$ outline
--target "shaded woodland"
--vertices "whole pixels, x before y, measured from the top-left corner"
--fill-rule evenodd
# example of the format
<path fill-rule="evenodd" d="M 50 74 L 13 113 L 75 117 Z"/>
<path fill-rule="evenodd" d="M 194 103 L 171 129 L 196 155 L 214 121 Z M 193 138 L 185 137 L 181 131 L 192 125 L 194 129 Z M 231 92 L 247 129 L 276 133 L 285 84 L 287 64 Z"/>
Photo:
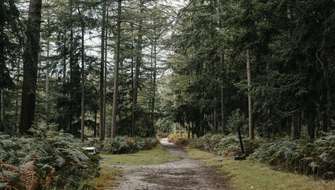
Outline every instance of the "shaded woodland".
<path fill-rule="evenodd" d="M 335 2 L 331 0 L 193 0 L 186 1 L 168 0 L 0 0 L 0 173 L 0 188 L 34 189 L 95 189 L 89 181 L 99 175 L 99 155 L 89 153 L 82 148 L 87 147 L 109 154 L 119 154 L 132 153 L 155 148 L 160 138 L 167 138 L 176 145 L 192 147 L 237 160 L 255 160 L 285 170 L 329 180 L 335 179 L 335 55 Z"/>

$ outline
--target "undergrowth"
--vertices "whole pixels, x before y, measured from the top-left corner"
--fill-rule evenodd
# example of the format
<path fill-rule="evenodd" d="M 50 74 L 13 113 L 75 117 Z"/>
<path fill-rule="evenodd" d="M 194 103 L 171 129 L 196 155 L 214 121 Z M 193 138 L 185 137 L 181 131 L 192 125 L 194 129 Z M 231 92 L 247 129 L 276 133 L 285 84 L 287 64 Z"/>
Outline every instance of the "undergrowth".
<path fill-rule="evenodd" d="M 262 162 L 270 165 L 278 169 L 286 170 L 312 176 L 318 177 L 329 180 L 335 179 L 335 134 L 329 134 L 315 140 L 313 143 L 304 141 L 294 141 L 286 139 L 281 139 L 271 142 L 266 142 L 259 140 L 252 141 L 248 139 L 243 139 L 245 151 L 248 159 Z M 237 137 L 233 136 L 213 135 L 209 134 L 191 141 L 190 146 L 196 148 L 227 157 L 234 157 L 241 154 L 240 144 Z"/>
<path fill-rule="evenodd" d="M 82 149 L 81 143 L 71 135 L 59 132 L 54 132 L 50 131 L 45 134 L 39 135 L 20 137 L 11 137 L 7 135 L 0 135 L 0 171 L 0 186 L 8 188 L 19 189 L 40 189 L 44 190 L 51 189 L 63 189 L 68 190 L 81 189 L 88 189 L 92 188 L 86 183 L 87 179 L 97 176 L 99 168 L 99 156 L 85 153 Z"/>

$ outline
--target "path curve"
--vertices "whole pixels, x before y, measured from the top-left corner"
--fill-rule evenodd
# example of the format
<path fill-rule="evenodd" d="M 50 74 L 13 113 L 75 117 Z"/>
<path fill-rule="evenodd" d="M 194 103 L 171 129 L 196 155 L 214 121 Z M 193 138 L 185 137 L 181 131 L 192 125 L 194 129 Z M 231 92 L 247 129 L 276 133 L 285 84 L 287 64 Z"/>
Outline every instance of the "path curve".
<path fill-rule="evenodd" d="M 181 158 L 181 160 L 165 163 L 166 164 L 140 166 L 122 167 L 124 170 L 123 176 L 119 185 L 115 190 L 227 190 L 224 177 L 220 175 L 213 169 L 204 166 L 198 161 L 189 158 L 183 149 L 178 147 L 171 143 L 169 143 L 167 139 L 162 139 L 160 142 L 170 153 Z"/>

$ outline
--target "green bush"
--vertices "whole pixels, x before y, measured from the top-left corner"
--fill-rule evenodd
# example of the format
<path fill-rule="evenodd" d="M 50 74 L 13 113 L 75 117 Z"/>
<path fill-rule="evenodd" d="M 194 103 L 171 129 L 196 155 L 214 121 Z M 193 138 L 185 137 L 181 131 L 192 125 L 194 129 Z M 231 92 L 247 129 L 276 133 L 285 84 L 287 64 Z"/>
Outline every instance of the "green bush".
<path fill-rule="evenodd" d="M 33 162 L 36 168 L 39 180 L 38 182 L 42 187 L 42 189 L 78 189 L 86 180 L 98 175 L 99 167 L 99 156 L 86 154 L 82 149 L 82 146 L 79 140 L 77 140 L 71 135 L 59 132 L 48 132 L 45 136 L 31 137 L 10 137 L 6 135 L 0 135 L 0 160 L 3 162 L 2 167 L 3 171 L 9 170 L 11 168 L 19 168 L 26 164 L 26 163 Z M 7 179 L 6 183 L 9 183 L 8 177 L 0 175 L 0 179 Z"/>
<path fill-rule="evenodd" d="M 156 146 L 158 142 L 156 138 L 142 138 L 138 137 L 134 138 L 125 136 L 118 136 L 114 138 L 113 138 L 111 142 L 107 142 L 103 144 L 103 152 L 115 154 L 119 154 L 134 153 L 140 150 L 145 150 L 150 149 Z"/>
<path fill-rule="evenodd" d="M 263 144 L 252 154 L 250 158 L 253 159 L 266 163 L 267 163 L 273 166 L 279 166 L 281 165 L 287 167 L 294 167 L 301 158 L 300 153 L 300 148 L 298 143 L 294 141 L 286 140 L 280 140 L 271 143 L 267 143 Z"/>
<path fill-rule="evenodd" d="M 177 145 L 184 145 L 188 144 L 189 140 L 187 134 L 185 132 L 179 131 L 174 133 L 173 133 L 168 136 L 168 141 Z"/>
<path fill-rule="evenodd" d="M 303 174 L 310 175 L 318 176 L 327 179 L 335 179 L 335 135 L 328 135 L 323 137 L 319 138 L 313 143 L 308 143 L 301 141 L 280 140 L 270 143 L 266 143 L 262 145 L 252 154 L 250 158 L 256 160 L 278 167 L 289 170 L 295 171 Z"/>
<path fill-rule="evenodd" d="M 240 147 L 238 139 L 234 136 L 228 136 L 226 137 L 221 139 L 214 149 L 214 152 L 219 155 L 226 156 L 234 156 L 240 154 Z"/>
<path fill-rule="evenodd" d="M 321 177 L 325 179 L 335 179 L 335 134 L 329 134 L 315 140 L 313 143 L 309 143 L 302 141 L 294 141 L 287 139 L 282 139 L 271 142 L 264 142 L 257 140 L 252 141 L 249 139 L 243 139 L 244 146 L 247 156 L 250 155 L 248 159 L 256 160 L 270 165 L 275 167 L 298 172 L 307 175 L 312 175 Z M 240 145 L 237 136 L 227 136 L 207 134 L 208 135 L 192 140 L 189 146 L 212 152 L 218 155 L 233 157 L 241 154 Z"/>
<path fill-rule="evenodd" d="M 217 154 L 217 155 L 233 157 L 241 154 L 240 144 L 238 138 L 235 136 L 231 136 L 233 135 L 226 136 L 219 134 L 211 135 L 213 134 L 208 134 L 204 136 L 197 139 L 192 139 L 191 143 L 190 144 L 191 147 L 197 148 L 211 152 Z M 248 155 L 254 152 L 258 147 L 260 143 L 259 141 L 255 140 L 256 141 L 251 141 L 248 139 L 243 139 L 244 145 L 245 150 L 247 155 Z"/>
<path fill-rule="evenodd" d="M 155 138 L 138 138 L 140 139 L 136 139 L 136 141 L 138 145 L 140 150 L 149 150 L 157 146 L 158 142 L 159 141 Z"/>

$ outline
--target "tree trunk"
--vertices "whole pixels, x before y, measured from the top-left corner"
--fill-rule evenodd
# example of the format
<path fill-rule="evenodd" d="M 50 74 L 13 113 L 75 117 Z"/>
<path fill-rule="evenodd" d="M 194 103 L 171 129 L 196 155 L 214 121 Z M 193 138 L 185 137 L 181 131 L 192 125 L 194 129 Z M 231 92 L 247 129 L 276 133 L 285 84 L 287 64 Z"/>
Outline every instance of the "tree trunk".
<path fill-rule="evenodd" d="M 28 20 L 27 24 L 25 49 L 24 50 L 23 59 L 24 67 L 23 80 L 22 93 L 22 97 L 21 116 L 19 128 L 21 134 L 27 133 L 27 131 L 31 128 L 34 121 L 35 108 L 36 92 L 37 73 L 40 48 L 40 36 L 41 20 L 41 16 L 42 0 L 30 0 Z"/>
<path fill-rule="evenodd" d="M 135 130 L 135 112 L 134 97 L 133 99 L 135 85 L 134 72 L 134 53 L 135 53 L 134 49 L 135 49 L 134 45 L 135 39 L 134 34 L 134 30 L 133 25 L 131 25 L 132 33 L 132 51 L 131 68 L 131 77 L 132 81 L 131 88 L 132 98 L 131 98 L 132 103 L 131 118 L 131 136 L 134 136 Z"/>
<path fill-rule="evenodd" d="M 64 45 L 62 53 L 63 65 L 63 77 L 62 75 L 63 82 L 62 80 L 63 88 L 63 96 L 66 97 L 68 96 L 66 89 L 67 81 L 67 35 L 67 31 L 68 30 L 64 29 L 63 34 L 63 45 Z M 63 122 L 61 123 L 65 126 L 62 127 L 67 131 L 69 130 L 67 116 L 66 109 L 64 105 L 62 107 L 63 114 L 62 112 L 62 116 Z"/>
<path fill-rule="evenodd" d="M 74 19 L 73 12 L 74 11 L 73 6 L 74 0 L 70 0 L 70 15 L 71 19 L 70 24 L 70 51 L 69 58 L 70 80 L 70 86 L 73 87 L 75 83 L 74 78 L 74 69 L 75 65 L 74 50 L 74 31 L 73 22 L 72 20 Z M 74 93 L 75 93 L 72 87 L 69 93 L 70 97 L 69 114 L 68 120 L 69 128 L 69 132 L 71 132 L 74 136 L 76 132 L 73 126 L 72 127 L 73 113 L 73 107 Z"/>
<path fill-rule="evenodd" d="M 108 49 L 108 27 L 107 27 L 109 11 L 108 10 L 108 5 L 106 8 L 105 29 L 105 56 L 104 65 L 105 69 L 104 76 L 104 98 L 105 102 L 104 107 L 104 125 L 107 130 L 107 137 L 110 137 L 111 135 L 111 127 L 107 127 L 107 123 L 106 125 L 107 119 L 107 108 L 106 104 L 107 98 L 107 61 L 108 53 L 107 55 Z"/>
<path fill-rule="evenodd" d="M 118 84 L 119 72 L 120 56 L 121 36 L 121 24 L 122 4 L 122 0 L 118 0 L 118 4 L 117 23 L 117 34 L 116 53 L 116 57 L 114 75 L 114 82 L 113 101 L 112 121 L 112 138 L 115 137 L 116 133 L 117 125 L 116 119 L 118 108 L 117 99 L 118 101 Z"/>
<path fill-rule="evenodd" d="M 222 76 L 221 77 L 220 94 L 220 103 L 221 125 L 222 131 L 224 131 L 224 125 L 225 123 L 224 118 L 225 120 L 224 111 L 224 85 L 225 73 L 226 75 L 225 70 L 224 64 L 225 62 L 224 55 L 224 51 L 222 48 L 220 56 L 221 73 Z"/>
<path fill-rule="evenodd" d="M 46 69 L 45 84 L 45 118 L 46 124 L 48 124 L 49 112 L 49 75 L 50 57 L 50 39 L 49 41 L 50 35 L 50 16 L 48 13 L 47 26 L 47 53 Z"/>
<path fill-rule="evenodd" d="M 100 139 L 102 142 L 105 138 L 105 114 L 104 112 L 105 108 L 104 109 L 105 103 L 104 89 L 105 87 L 104 81 L 105 75 L 105 38 L 106 16 L 106 10 L 107 6 L 106 1 L 104 1 L 103 6 L 102 24 L 101 41 L 101 56 L 100 75 Z"/>
<path fill-rule="evenodd" d="M 246 64 L 247 74 L 248 92 L 248 117 L 249 135 L 250 139 L 253 140 L 255 139 L 255 131 L 253 123 L 252 103 L 251 90 L 251 74 L 250 57 L 250 50 L 247 50 L 247 59 Z"/>
<path fill-rule="evenodd" d="M 16 84 L 17 88 L 16 86 L 16 92 L 15 109 L 15 121 L 16 121 L 14 129 L 13 128 L 14 133 L 17 133 L 18 132 L 18 128 L 20 121 L 19 114 L 20 110 L 19 106 L 20 98 L 20 91 L 19 93 L 20 89 L 19 87 L 20 81 L 20 75 L 21 71 L 20 66 L 20 61 L 21 60 L 17 61 L 17 69 Z"/>
<path fill-rule="evenodd" d="M 46 64 L 46 70 L 45 89 L 45 115 L 46 113 L 45 120 L 48 125 L 49 111 L 49 68 L 48 68 L 50 64 L 49 62 L 50 52 L 50 43 L 48 39 L 47 46 L 47 58 L 48 60 Z"/>
<path fill-rule="evenodd" d="M 3 131 L 4 129 L 4 90 L 2 89 L 0 89 L 0 131 Z"/>
<path fill-rule="evenodd" d="M 97 122 L 97 118 L 98 110 L 95 110 L 94 113 L 94 130 L 93 128 L 94 132 L 94 137 L 97 138 L 98 137 Z"/>
<path fill-rule="evenodd" d="M 85 132 L 85 24 L 83 18 L 81 18 L 81 141 L 84 142 Z"/>
<path fill-rule="evenodd" d="M 142 60 L 142 43 L 143 39 L 142 28 L 142 19 L 140 18 L 138 25 L 138 32 L 136 48 L 136 56 L 135 71 L 134 78 L 133 82 L 134 82 L 133 86 L 134 86 L 133 90 L 133 94 L 132 107 L 134 114 L 133 124 L 131 125 L 135 126 L 136 120 L 136 115 L 137 103 L 138 93 L 139 81 L 140 71 Z M 142 16 L 143 8 L 143 0 L 140 0 L 139 5 L 140 13 Z"/>
<path fill-rule="evenodd" d="M 300 138 L 301 128 L 301 113 L 302 112 L 299 111 L 295 112 L 292 116 L 292 121 L 291 128 L 292 126 L 291 133 L 291 137 L 294 141 L 295 140 Z"/>
<path fill-rule="evenodd" d="M 0 72 L 1 72 L 0 74 L 2 74 L 2 67 L 5 67 L 5 48 L 4 39 L 5 41 L 4 31 L 5 19 L 4 21 L 5 14 L 4 16 L 5 11 L 4 8 L 4 4 L 3 0 L 0 3 L 0 25 Z M 0 88 L 0 131 L 2 131 L 4 126 L 4 92 L 4 86 L 1 85 Z M 0 77 L 1 79 L 4 77 Z"/>
<path fill-rule="evenodd" d="M 241 132 L 241 126 L 238 126 L 237 130 L 238 134 L 238 137 L 240 145 L 242 155 L 245 155 L 245 151 L 243 143 L 243 140 Z"/>
<path fill-rule="evenodd" d="M 154 127 L 155 117 L 155 110 L 156 92 L 157 86 L 156 88 L 157 74 L 157 39 L 155 35 L 155 37 L 153 51 L 153 85 L 153 90 L 151 106 L 151 117 L 152 127 Z"/>

